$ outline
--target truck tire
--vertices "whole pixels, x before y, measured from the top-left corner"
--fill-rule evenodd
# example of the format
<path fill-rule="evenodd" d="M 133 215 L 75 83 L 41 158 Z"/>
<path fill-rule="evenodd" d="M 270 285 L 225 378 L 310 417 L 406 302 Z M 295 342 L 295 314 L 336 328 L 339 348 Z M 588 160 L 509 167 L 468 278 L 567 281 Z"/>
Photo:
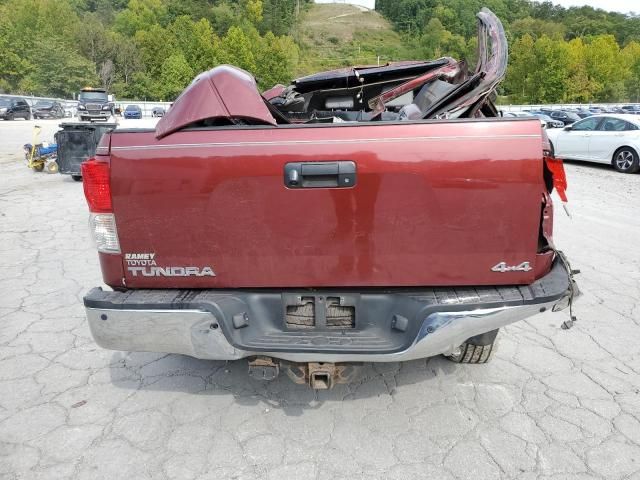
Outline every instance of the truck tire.
<path fill-rule="evenodd" d="M 497 343 L 497 337 L 498 329 L 470 338 L 461 345 L 457 351 L 447 356 L 448 359 L 456 363 L 469 364 L 481 364 L 489 361 Z"/>

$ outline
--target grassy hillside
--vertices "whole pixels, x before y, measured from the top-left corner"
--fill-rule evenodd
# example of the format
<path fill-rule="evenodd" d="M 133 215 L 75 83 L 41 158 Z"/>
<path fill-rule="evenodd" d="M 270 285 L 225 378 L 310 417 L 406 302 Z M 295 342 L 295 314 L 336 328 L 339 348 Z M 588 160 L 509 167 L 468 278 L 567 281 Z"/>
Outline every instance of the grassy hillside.
<path fill-rule="evenodd" d="M 410 54 L 403 45 L 400 37 L 392 28 L 389 22 L 377 12 L 365 10 L 352 5 L 340 4 L 313 4 L 303 14 L 297 32 L 297 36 L 301 49 L 299 74 L 303 75 L 321 70 L 361 64 L 376 64 L 379 56 L 381 64 L 391 60 L 400 60 L 410 58 Z"/>

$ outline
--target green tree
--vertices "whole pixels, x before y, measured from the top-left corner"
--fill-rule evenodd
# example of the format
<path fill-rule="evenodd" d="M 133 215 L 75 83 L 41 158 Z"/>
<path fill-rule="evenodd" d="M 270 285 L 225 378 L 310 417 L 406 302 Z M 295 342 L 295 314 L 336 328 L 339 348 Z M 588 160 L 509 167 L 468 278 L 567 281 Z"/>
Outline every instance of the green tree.
<path fill-rule="evenodd" d="M 0 89 L 9 91 L 17 86 L 18 82 L 25 76 L 30 69 L 31 65 L 29 61 L 19 54 L 11 40 L 13 36 L 8 34 L 9 26 L 5 24 L 0 24 Z"/>
<path fill-rule="evenodd" d="M 562 24 L 529 17 L 516 20 L 510 26 L 511 35 L 517 38 L 521 37 L 526 34 L 528 34 L 535 38 L 545 35 L 556 40 L 561 40 L 565 38 L 566 32 L 566 28 Z"/>
<path fill-rule="evenodd" d="M 418 45 L 418 49 L 420 58 L 435 58 L 445 56 L 452 56 L 461 59 L 466 57 L 467 53 L 467 44 L 465 40 L 462 36 L 453 34 L 444 27 L 441 21 L 437 18 L 433 18 L 426 24 L 425 33 L 419 38 Z"/>
<path fill-rule="evenodd" d="M 218 63 L 216 58 L 214 42 L 216 41 L 215 35 L 212 27 L 208 20 L 203 18 L 196 22 L 193 22 L 190 17 L 182 16 L 176 19 L 174 23 L 169 27 L 175 39 L 175 47 L 184 57 L 193 70 L 198 73 L 209 69 Z"/>
<path fill-rule="evenodd" d="M 231 27 L 228 32 L 219 43 L 219 51 L 218 55 L 221 62 L 235 65 L 252 73 L 256 72 L 256 63 L 254 51 L 256 45 L 251 43 L 247 34 L 239 27 Z M 258 35 L 254 28 L 248 32 L 255 38 Z"/>
<path fill-rule="evenodd" d="M 515 41 L 511 49 L 509 63 L 506 79 L 506 91 L 512 94 L 512 101 L 515 103 L 523 103 L 532 100 L 535 95 L 532 75 L 533 70 L 537 68 L 534 47 L 535 42 L 533 38 L 530 34 L 526 34 Z"/>
<path fill-rule="evenodd" d="M 164 26 L 167 19 L 167 11 L 164 3 L 160 0 L 130 0 L 126 9 L 118 13 L 116 17 L 114 26 L 115 30 L 130 37 L 140 30 L 144 30 L 154 25 L 158 24 Z"/>
<path fill-rule="evenodd" d="M 625 64 L 629 66 L 629 76 L 626 83 L 628 98 L 631 101 L 640 103 L 640 43 L 632 41 L 623 49 L 621 53 L 624 60 Z"/>
<path fill-rule="evenodd" d="M 221 36 L 225 35 L 232 26 L 238 26 L 240 23 L 240 19 L 230 4 L 226 2 L 223 2 L 211 8 L 210 21 L 216 35 Z"/>
<path fill-rule="evenodd" d="M 94 65 L 78 53 L 67 48 L 59 42 L 48 40 L 43 40 L 37 43 L 37 48 L 34 57 L 34 68 L 25 78 L 21 85 L 22 93 L 31 93 L 52 96 L 70 98 L 84 86 L 97 84 L 98 80 L 95 73 Z"/>
<path fill-rule="evenodd" d="M 160 76 L 163 62 L 171 55 L 175 52 L 175 38 L 172 32 L 164 28 L 158 24 L 154 24 L 147 30 L 138 30 L 134 37 L 141 63 L 145 72 L 153 78 L 157 78 Z"/>
<path fill-rule="evenodd" d="M 99 18 L 95 13 L 86 13 L 82 18 L 82 24 L 76 33 L 77 43 L 81 53 L 95 65 L 96 72 L 100 65 L 105 61 L 112 58 L 114 55 L 115 46 L 112 41 L 112 37 L 110 33 Z"/>
<path fill-rule="evenodd" d="M 110 42 L 114 45 L 116 75 L 117 79 L 113 90 L 126 89 L 134 73 L 140 71 L 142 64 L 137 47 L 129 38 L 115 32 L 110 32 Z"/>
<path fill-rule="evenodd" d="M 261 41 L 259 50 L 257 53 L 257 65 L 255 73 L 256 78 L 260 87 L 264 89 L 269 88 L 278 83 L 287 83 L 293 78 L 298 61 L 298 48 L 292 38 L 287 36 L 276 37 L 272 32 L 267 32 Z"/>
<path fill-rule="evenodd" d="M 599 86 L 589 75 L 586 58 L 587 54 L 587 47 L 580 37 L 568 42 L 567 59 L 569 70 L 569 76 L 566 85 L 566 89 L 565 100 L 569 102 L 584 103 L 588 103 L 594 98 L 594 94 L 599 90 Z"/>
<path fill-rule="evenodd" d="M 174 100 L 192 80 L 194 76 L 194 72 L 185 58 L 182 53 L 176 53 L 167 58 L 162 65 L 162 73 L 156 91 L 158 97 L 167 100 Z"/>
<path fill-rule="evenodd" d="M 245 0 L 245 7 L 246 17 L 253 25 L 257 27 L 262 22 L 263 18 L 263 7 L 262 0 Z"/>
<path fill-rule="evenodd" d="M 533 95 L 533 101 L 536 103 L 550 103 L 563 101 L 569 76 L 569 69 L 566 61 L 567 57 L 567 46 L 566 42 L 560 41 L 556 41 L 546 36 L 541 36 L 534 44 L 535 65 L 531 76 Z"/>
<path fill-rule="evenodd" d="M 118 93 L 126 98 L 137 99 L 152 99 L 156 98 L 154 89 L 156 88 L 154 80 L 146 73 L 142 71 L 132 73 L 131 77 L 131 81 L 122 88 Z"/>
<path fill-rule="evenodd" d="M 613 35 L 600 35 L 593 38 L 587 43 L 586 55 L 586 68 L 589 76 L 598 87 L 594 94 L 594 99 L 598 101 L 614 101 L 625 96 L 625 84 L 631 73 L 628 65 L 623 62 L 619 47 Z"/>

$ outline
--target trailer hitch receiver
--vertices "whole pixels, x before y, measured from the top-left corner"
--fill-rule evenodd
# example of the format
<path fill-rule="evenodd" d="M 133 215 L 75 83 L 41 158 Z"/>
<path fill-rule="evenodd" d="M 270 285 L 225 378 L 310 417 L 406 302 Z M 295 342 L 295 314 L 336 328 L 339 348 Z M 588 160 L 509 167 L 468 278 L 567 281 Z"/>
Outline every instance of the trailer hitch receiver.
<path fill-rule="evenodd" d="M 360 364 L 351 363 L 347 364 L 323 363 L 314 362 L 306 363 L 297 363 L 281 362 L 282 367 L 293 382 L 299 384 L 306 384 L 316 390 L 322 390 L 331 389 L 337 384 L 351 383 L 356 377 L 359 371 Z"/>

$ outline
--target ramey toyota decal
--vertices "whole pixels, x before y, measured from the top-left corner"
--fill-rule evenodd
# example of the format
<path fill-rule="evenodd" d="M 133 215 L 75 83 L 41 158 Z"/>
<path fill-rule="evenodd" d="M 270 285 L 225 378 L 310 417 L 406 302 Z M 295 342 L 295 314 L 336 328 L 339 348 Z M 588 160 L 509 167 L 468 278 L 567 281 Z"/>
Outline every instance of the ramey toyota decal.
<path fill-rule="evenodd" d="M 205 266 L 201 267 L 193 266 L 157 266 L 156 253 L 125 253 L 125 261 L 127 266 L 127 270 L 135 277 L 141 276 L 148 277 L 186 277 L 193 276 L 197 277 L 210 276 L 215 276 L 212 266 Z"/>

